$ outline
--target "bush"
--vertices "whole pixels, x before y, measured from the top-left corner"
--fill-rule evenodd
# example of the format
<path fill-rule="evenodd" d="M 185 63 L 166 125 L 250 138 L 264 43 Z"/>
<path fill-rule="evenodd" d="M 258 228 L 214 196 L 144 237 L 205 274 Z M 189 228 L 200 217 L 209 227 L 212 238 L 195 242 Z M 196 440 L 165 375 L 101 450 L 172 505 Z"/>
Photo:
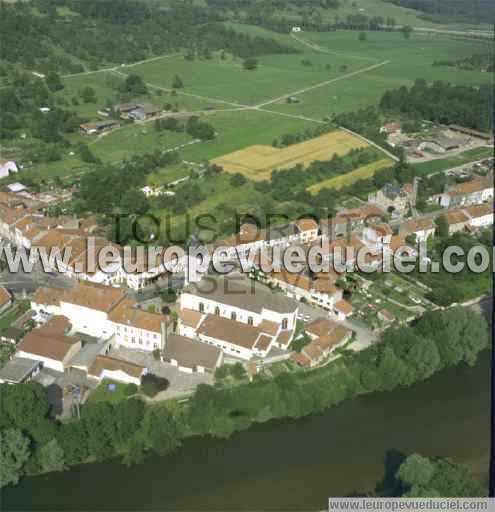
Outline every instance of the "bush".
<path fill-rule="evenodd" d="M 138 391 L 138 387 L 137 385 L 133 383 L 130 383 L 126 385 L 124 392 L 125 396 L 129 397 L 130 396 L 135 395 Z"/>
<path fill-rule="evenodd" d="M 142 378 L 141 385 L 141 389 L 143 393 L 147 396 L 151 398 L 155 396 L 160 392 L 166 390 L 169 386 L 169 381 L 165 378 L 159 377 L 153 374 L 147 374 Z"/>

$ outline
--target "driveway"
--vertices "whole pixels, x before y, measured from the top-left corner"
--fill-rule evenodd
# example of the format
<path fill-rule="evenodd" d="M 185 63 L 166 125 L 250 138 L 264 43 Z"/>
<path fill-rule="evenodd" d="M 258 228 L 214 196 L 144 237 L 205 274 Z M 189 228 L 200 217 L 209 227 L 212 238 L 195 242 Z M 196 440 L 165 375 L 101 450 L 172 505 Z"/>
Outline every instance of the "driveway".
<path fill-rule="evenodd" d="M 151 354 L 142 351 L 132 350 L 121 347 L 119 349 L 112 348 L 109 355 L 113 357 L 134 363 L 146 367 L 149 371 L 158 376 L 166 378 L 170 383 L 169 388 L 165 391 L 158 394 L 153 400 L 162 400 L 191 395 L 199 384 L 207 384 L 211 385 L 215 382 L 212 374 L 190 374 L 181 372 L 174 366 L 170 364 L 155 360 Z"/>

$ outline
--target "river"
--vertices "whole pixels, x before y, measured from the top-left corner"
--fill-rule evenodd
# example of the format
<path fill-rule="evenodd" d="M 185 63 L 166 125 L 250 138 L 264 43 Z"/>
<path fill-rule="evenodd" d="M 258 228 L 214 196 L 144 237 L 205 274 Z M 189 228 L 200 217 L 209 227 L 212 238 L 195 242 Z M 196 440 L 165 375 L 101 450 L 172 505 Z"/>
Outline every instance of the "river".
<path fill-rule="evenodd" d="M 6 489 L 3 494 L 2 510 L 47 510 L 51 511 L 114 510 L 323 510 L 328 496 L 341 496 L 373 490 L 376 485 L 403 455 L 416 451 L 429 456 L 448 456 L 467 465 L 486 482 L 489 451 L 489 385 L 490 357 L 487 352 L 473 369 L 462 366 L 443 371 L 427 381 L 409 388 L 354 399 L 324 413 L 294 421 L 274 421 L 259 425 L 224 440 L 201 438 L 187 440 L 175 455 L 167 457 L 150 457 L 144 464 L 128 468 L 115 462 L 82 465 L 65 472 L 25 478 L 18 486 Z"/>

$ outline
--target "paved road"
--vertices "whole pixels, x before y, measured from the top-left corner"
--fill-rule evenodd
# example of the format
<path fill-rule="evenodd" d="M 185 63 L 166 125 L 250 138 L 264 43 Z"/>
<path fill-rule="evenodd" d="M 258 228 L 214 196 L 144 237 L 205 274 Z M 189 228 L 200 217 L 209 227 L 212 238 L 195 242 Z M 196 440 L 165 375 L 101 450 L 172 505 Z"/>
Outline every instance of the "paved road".
<path fill-rule="evenodd" d="M 5 287 L 11 291 L 17 299 L 35 292 L 37 288 L 44 286 L 52 286 L 56 287 L 69 288 L 73 286 L 73 281 L 62 275 L 51 273 L 44 273 L 38 265 L 35 265 L 33 272 L 29 273 L 20 270 L 14 273 L 5 268 L 0 273 L 0 285 Z"/>

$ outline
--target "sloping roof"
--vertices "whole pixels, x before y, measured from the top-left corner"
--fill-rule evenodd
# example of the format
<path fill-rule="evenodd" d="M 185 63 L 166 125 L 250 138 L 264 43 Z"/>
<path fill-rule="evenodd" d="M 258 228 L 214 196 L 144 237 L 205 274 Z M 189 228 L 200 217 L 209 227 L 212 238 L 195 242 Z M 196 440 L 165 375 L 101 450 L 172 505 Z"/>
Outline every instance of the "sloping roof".
<path fill-rule="evenodd" d="M 127 295 L 124 289 L 89 283 L 79 283 L 73 288 L 64 292 L 61 301 L 105 312 L 108 312 L 112 309 Z"/>
<path fill-rule="evenodd" d="M 160 333 L 162 324 L 167 322 L 167 317 L 161 314 L 148 312 L 137 308 L 135 301 L 128 299 L 122 301 L 110 312 L 108 317 L 112 322 L 124 325 L 132 326 L 141 329 L 153 332 Z"/>
<path fill-rule="evenodd" d="M 403 237 L 402 237 L 398 235 L 395 235 L 391 237 L 389 248 L 394 252 L 401 247 L 407 246 L 408 245 Z"/>
<path fill-rule="evenodd" d="M 484 216 L 489 215 L 494 213 L 494 208 L 493 203 L 488 203 L 484 204 L 480 204 L 468 206 L 463 209 L 466 211 L 471 218 L 479 218 Z"/>
<path fill-rule="evenodd" d="M 44 287 L 37 289 L 32 299 L 33 303 L 39 304 L 57 306 L 60 304 L 60 301 L 64 294 L 65 290 L 60 288 Z"/>
<path fill-rule="evenodd" d="M 307 231 L 316 230 L 318 229 L 319 225 L 314 219 L 310 218 L 302 218 L 295 221 L 295 224 L 301 232 Z"/>
<path fill-rule="evenodd" d="M 37 367 L 41 365 L 41 362 L 33 359 L 19 357 L 15 357 L 7 362 L 0 370 L 0 379 L 7 382 L 22 383 Z"/>
<path fill-rule="evenodd" d="M 409 220 L 405 223 L 404 223 L 403 227 L 407 232 L 411 233 L 415 233 L 419 231 L 425 231 L 435 229 L 435 224 L 433 219 L 429 217 L 421 217 Z"/>
<path fill-rule="evenodd" d="M 177 361 L 180 366 L 191 368 L 198 366 L 213 370 L 216 366 L 222 352 L 219 348 L 185 337 L 174 334 L 167 336 L 164 353 L 164 358 L 169 361 L 173 359 Z"/>
<path fill-rule="evenodd" d="M 346 315 L 347 315 L 351 314 L 353 310 L 352 305 L 348 302 L 346 300 L 342 299 L 335 304 L 335 309 L 336 309 Z"/>
<path fill-rule="evenodd" d="M 305 327 L 305 331 L 317 337 L 323 336 L 323 335 L 327 334 L 336 328 L 339 324 L 327 318 L 318 318 L 310 323 Z"/>
<path fill-rule="evenodd" d="M 275 322 L 274 322 L 267 320 L 263 320 L 258 326 L 262 332 L 269 334 L 271 336 L 275 336 L 277 333 L 280 327 L 280 325 Z"/>
<path fill-rule="evenodd" d="M 2 307 L 11 302 L 12 300 L 12 298 L 10 294 L 6 288 L 2 287 L 0 287 L 0 307 Z"/>
<path fill-rule="evenodd" d="M 467 223 L 469 220 L 468 216 L 461 210 L 451 210 L 453 211 L 449 211 L 443 215 L 449 225 L 454 225 L 462 223 Z"/>
<path fill-rule="evenodd" d="M 279 272 L 274 272 L 270 274 L 270 278 L 279 281 L 283 282 L 291 286 L 307 291 L 311 290 L 311 279 L 307 276 L 303 274 L 299 273 L 293 273 L 283 270 Z"/>
<path fill-rule="evenodd" d="M 197 311 L 192 310 L 183 308 L 179 312 L 179 318 L 182 323 L 188 327 L 196 328 L 199 324 L 203 316 L 203 314 Z"/>
<path fill-rule="evenodd" d="M 218 316 L 212 315 L 208 315 L 201 324 L 198 330 L 198 334 L 224 341 L 248 349 L 252 349 L 261 333 L 260 328 Z"/>
<path fill-rule="evenodd" d="M 88 375 L 91 375 L 100 378 L 104 370 L 113 371 L 121 371 L 135 378 L 140 378 L 144 371 L 144 367 L 125 361 L 106 356 L 97 356 L 88 371 Z"/>
<path fill-rule="evenodd" d="M 67 355 L 74 345 L 79 342 L 75 338 L 62 335 L 56 335 L 44 332 L 42 329 L 32 329 L 17 346 L 17 350 L 58 361 L 63 362 Z"/>
<path fill-rule="evenodd" d="M 273 338 L 264 334 L 262 334 L 258 339 L 255 345 L 255 348 L 262 351 L 266 351 L 273 340 Z"/>
<path fill-rule="evenodd" d="M 184 293 L 189 293 L 203 298 L 257 313 L 261 313 L 263 309 L 267 309 L 280 313 L 290 313 L 295 311 L 298 307 L 298 303 L 280 294 L 274 293 L 267 287 L 257 282 L 243 277 L 229 276 L 222 276 L 218 277 L 208 276 L 198 283 L 189 286 L 184 289 Z"/>
<path fill-rule="evenodd" d="M 464 195 L 473 194 L 471 193 L 479 192 L 488 188 L 493 188 L 493 184 L 491 180 L 487 177 L 481 177 L 473 180 L 458 184 L 450 189 L 447 193 L 451 196 Z"/>

